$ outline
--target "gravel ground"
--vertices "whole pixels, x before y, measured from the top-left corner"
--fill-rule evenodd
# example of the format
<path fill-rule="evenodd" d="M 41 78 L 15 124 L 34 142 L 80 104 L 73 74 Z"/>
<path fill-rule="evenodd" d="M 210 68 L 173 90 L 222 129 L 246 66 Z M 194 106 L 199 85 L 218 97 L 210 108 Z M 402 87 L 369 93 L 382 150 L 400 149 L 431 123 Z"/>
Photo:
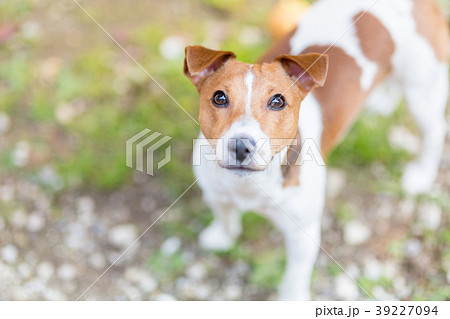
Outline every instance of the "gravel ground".
<path fill-rule="evenodd" d="M 76 300 L 163 211 L 170 202 L 156 180 L 144 175 L 136 175 L 132 185 L 111 193 L 68 191 L 54 199 L 35 182 L 15 176 L 4 178 L 0 185 L 0 201 L 4 205 L 21 203 L 11 214 L 0 219 L 0 300 Z M 449 264 L 444 265 L 442 256 L 447 244 L 437 242 L 433 235 L 449 228 L 449 210 L 445 211 L 432 199 L 450 192 L 450 146 L 447 144 L 438 182 L 430 199 L 401 198 L 383 193 L 370 193 L 359 188 L 349 172 L 332 168 L 329 173 L 328 200 L 322 228 L 324 247 L 353 277 L 370 281 L 371 291 L 374 297 L 381 300 L 409 299 L 431 285 L 446 287 L 450 280 Z M 248 263 L 201 251 L 194 240 L 185 241 L 176 236 L 168 238 L 163 237 L 159 224 L 155 224 L 124 256 L 83 295 L 81 299 L 94 300 L 264 300 L 277 298 L 274 290 L 249 285 L 248 280 L 252 270 Z M 313 297 L 320 300 L 351 300 L 368 298 L 349 277 L 339 270 L 332 260 L 321 251 L 314 276 Z M 158 250 L 164 256 L 179 255 L 183 265 L 175 277 L 168 278 L 152 272 L 147 258 Z M 257 249 L 262 240 L 272 250 L 283 246 L 280 235 L 272 230 L 269 239 L 243 242 L 251 249 Z M 344 200 L 352 206 L 346 209 L 355 213 L 346 223 L 338 220 L 335 204 Z M 182 212 L 182 205 L 176 205 L 160 220 L 176 220 Z M 391 243 L 402 242 L 393 254 Z M 381 167 L 373 167 L 373 174 L 380 174 Z"/>
<path fill-rule="evenodd" d="M 76 99 L 58 105 L 52 118 L 57 129 L 45 129 L 45 118 L 37 124 L 29 119 L 27 112 L 16 112 L 17 119 L 0 109 L 0 155 L 11 148 L 11 171 L 0 170 L 0 300 L 84 300 L 276 300 L 276 284 L 283 269 L 283 242 L 280 234 L 263 221 L 252 227 L 247 226 L 236 248 L 225 254 L 208 253 L 198 247 L 196 235 L 206 224 L 210 214 L 201 202 L 200 191 L 194 188 L 159 220 L 105 273 L 109 267 L 167 208 L 178 195 L 171 193 L 160 178 L 136 173 L 132 179 L 114 191 L 101 191 L 93 187 L 66 187 L 46 155 L 56 149 L 64 153 L 71 144 L 77 144 L 77 137 L 59 133 L 89 107 Z M 343 162 L 330 168 L 326 206 L 322 226 L 323 247 L 377 300 L 416 299 L 450 300 L 450 145 L 447 141 L 437 183 L 429 195 L 416 197 L 405 196 L 399 188 L 398 181 L 383 163 L 351 167 Z M 78 53 L 106 40 L 104 33 L 91 31 L 96 27 L 75 7 L 67 4 L 42 1 L 42 6 L 30 14 L 20 29 L 25 42 L 15 41 L 6 51 L 19 60 L 30 43 L 43 41 L 43 48 L 31 53 L 39 70 L 38 82 L 52 82 Z M 370 298 L 322 251 L 313 276 L 313 298 L 317 300 L 366 300 Z M 127 1 L 116 1 L 107 15 L 102 9 L 107 1 L 100 0 L 90 3 L 108 27 L 135 52 L 140 52 L 136 40 L 128 40 L 126 31 L 138 24 L 148 24 L 148 3 L 140 2 L 145 9 L 122 10 Z M 198 14 L 203 19 L 212 19 L 211 36 L 206 42 L 217 46 L 226 38 L 223 31 L 238 23 L 225 19 L 229 13 L 214 9 L 197 12 L 198 2 L 166 1 L 175 12 Z M 409 128 L 402 124 L 390 128 L 389 141 L 392 148 L 400 148 L 413 155 L 420 147 L 420 140 Z M 148 89 L 137 84 L 138 75 L 126 84 L 133 93 Z M 178 37 L 168 37 L 164 43 L 172 49 L 182 43 Z M 242 32 L 255 38 L 262 33 L 255 28 L 246 26 Z M 153 14 L 166 9 L 166 3 L 153 1 Z M 38 132 L 51 141 L 31 141 Z M 162 21 L 170 18 L 162 13 L 155 15 Z M 40 148 L 43 143 L 55 144 L 54 148 Z M 115 71 L 118 78 L 123 73 L 120 64 Z M 164 56 L 165 46 L 161 46 L 156 54 Z M 123 93 L 124 101 L 128 103 L 129 95 Z M 111 51 L 121 51 L 111 45 Z"/>

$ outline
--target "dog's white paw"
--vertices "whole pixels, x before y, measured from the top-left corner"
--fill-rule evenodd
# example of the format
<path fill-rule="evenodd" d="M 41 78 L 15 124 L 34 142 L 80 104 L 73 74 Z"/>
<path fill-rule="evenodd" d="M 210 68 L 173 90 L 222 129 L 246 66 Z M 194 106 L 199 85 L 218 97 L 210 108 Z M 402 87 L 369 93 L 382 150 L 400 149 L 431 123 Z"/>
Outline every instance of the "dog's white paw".
<path fill-rule="evenodd" d="M 222 224 L 214 220 L 209 226 L 200 233 L 199 238 L 199 242 L 201 247 L 207 250 L 225 251 L 231 249 L 234 244 L 234 240 L 229 235 L 224 228 Z"/>
<path fill-rule="evenodd" d="M 408 193 L 413 195 L 422 194 L 429 192 L 434 183 L 435 175 L 433 172 L 430 172 L 430 169 L 419 163 L 414 162 L 409 164 L 408 164 L 403 174 L 401 183 L 404 190 Z"/>

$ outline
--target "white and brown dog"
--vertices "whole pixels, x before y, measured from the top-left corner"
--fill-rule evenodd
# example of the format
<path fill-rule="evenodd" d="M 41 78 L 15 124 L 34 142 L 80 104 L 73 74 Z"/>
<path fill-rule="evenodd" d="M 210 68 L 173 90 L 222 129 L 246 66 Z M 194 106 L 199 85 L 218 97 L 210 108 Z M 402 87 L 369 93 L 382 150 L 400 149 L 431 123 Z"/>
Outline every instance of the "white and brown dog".
<path fill-rule="evenodd" d="M 214 154 L 216 160 L 203 161 L 194 166 L 205 200 L 214 212 L 215 220 L 199 235 L 202 247 L 215 250 L 229 249 L 241 231 L 241 212 L 250 210 L 260 213 L 271 221 L 283 234 L 287 250 L 287 262 L 284 277 L 279 290 L 280 299 L 309 299 L 310 276 L 319 249 L 321 217 L 325 199 L 326 169 L 321 160 L 300 148 L 307 141 L 314 141 L 324 158 L 343 136 L 365 105 L 384 114 L 392 112 L 403 97 L 423 135 L 421 155 L 406 167 L 402 179 L 403 189 L 412 194 L 427 192 L 436 178 L 446 132 L 445 110 L 448 92 L 448 27 L 435 0 L 381 0 L 364 13 L 373 4 L 374 0 L 322 0 L 315 3 L 300 22 L 298 28 L 275 45 L 257 64 L 251 65 L 237 61 L 233 52 L 211 50 L 198 46 L 187 47 L 184 71 L 196 87 L 200 95 L 199 117 L 201 128 L 200 138 L 194 149 L 194 158 L 201 154 Z"/>

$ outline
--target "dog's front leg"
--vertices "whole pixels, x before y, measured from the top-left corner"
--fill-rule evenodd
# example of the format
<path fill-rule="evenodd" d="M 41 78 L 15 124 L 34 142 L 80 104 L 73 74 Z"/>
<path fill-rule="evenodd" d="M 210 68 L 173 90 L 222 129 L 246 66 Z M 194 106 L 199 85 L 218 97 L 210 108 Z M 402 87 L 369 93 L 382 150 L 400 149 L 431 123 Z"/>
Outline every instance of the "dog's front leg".
<path fill-rule="evenodd" d="M 318 254 L 320 239 L 320 213 L 318 218 L 308 226 L 303 226 L 300 220 L 296 220 L 297 224 L 291 219 L 285 221 L 292 225 L 287 225 L 281 229 L 284 237 L 286 248 L 286 267 L 282 282 L 279 288 L 279 300 L 310 300 L 310 281 L 313 268 Z M 300 228 L 297 223 L 303 227 L 304 228 Z M 295 219 L 295 216 L 291 216 Z"/>
<path fill-rule="evenodd" d="M 216 205 L 209 205 L 213 211 L 214 219 L 209 226 L 200 233 L 199 242 L 203 249 L 223 251 L 231 249 L 234 244 L 235 240 L 240 234 L 242 230 L 241 221 L 241 214 L 235 207 L 231 207 L 228 205 L 214 204 Z"/>

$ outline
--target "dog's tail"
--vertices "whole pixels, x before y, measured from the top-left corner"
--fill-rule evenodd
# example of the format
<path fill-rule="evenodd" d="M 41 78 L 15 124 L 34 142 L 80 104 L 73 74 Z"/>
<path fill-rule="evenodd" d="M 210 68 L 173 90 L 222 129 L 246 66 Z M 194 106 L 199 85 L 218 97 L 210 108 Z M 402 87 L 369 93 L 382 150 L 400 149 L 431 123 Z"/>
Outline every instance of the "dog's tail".
<path fill-rule="evenodd" d="M 286 0 L 282 1 L 278 1 L 269 12 L 267 20 L 268 22 L 267 26 L 271 34 L 276 40 L 281 38 L 293 30 L 297 25 L 299 21 L 309 8 L 310 4 L 307 0 Z"/>

